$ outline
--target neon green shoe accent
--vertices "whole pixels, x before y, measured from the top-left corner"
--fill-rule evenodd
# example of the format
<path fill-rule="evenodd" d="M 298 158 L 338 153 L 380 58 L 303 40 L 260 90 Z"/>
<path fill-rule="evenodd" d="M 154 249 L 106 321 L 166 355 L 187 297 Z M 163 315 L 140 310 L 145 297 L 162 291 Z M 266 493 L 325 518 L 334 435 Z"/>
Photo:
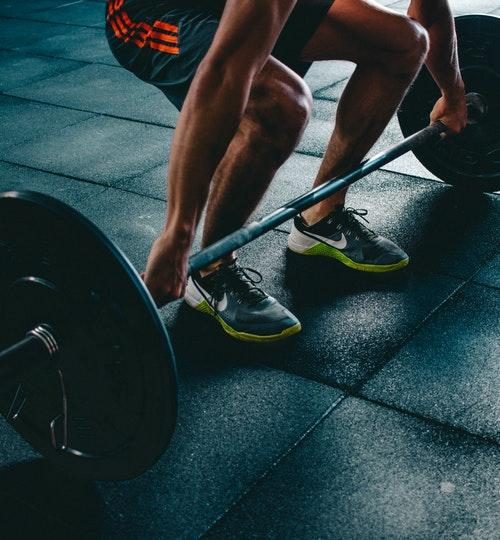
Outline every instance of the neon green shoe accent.
<path fill-rule="evenodd" d="M 216 319 L 227 334 L 236 339 L 247 342 L 258 342 L 262 343 L 267 342 L 273 342 L 285 339 L 300 332 L 302 324 L 298 323 L 284 330 L 280 334 L 262 335 L 240 332 L 232 328 L 210 305 L 205 299 L 195 307 L 196 310 L 209 315 Z"/>
<path fill-rule="evenodd" d="M 195 309 L 203 313 L 210 315 L 214 315 L 214 311 L 207 301 L 204 300 L 199 304 L 195 307 Z"/>
<path fill-rule="evenodd" d="M 401 269 L 405 267 L 409 264 L 409 258 L 404 259 L 396 263 L 387 265 L 367 264 L 359 263 L 352 260 L 339 250 L 335 248 L 322 243 L 318 243 L 302 253 L 303 255 L 320 256 L 324 256 L 336 259 L 343 264 L 353 269 L 366 272 L 378 273 L 389 272 Z"/>

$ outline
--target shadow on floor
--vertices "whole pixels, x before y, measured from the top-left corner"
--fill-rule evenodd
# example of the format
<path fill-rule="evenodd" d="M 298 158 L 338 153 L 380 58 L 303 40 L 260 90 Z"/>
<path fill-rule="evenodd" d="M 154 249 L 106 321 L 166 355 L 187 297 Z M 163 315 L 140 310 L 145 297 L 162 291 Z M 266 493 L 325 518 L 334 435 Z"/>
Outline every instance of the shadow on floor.
<path fill-rule="evenodd" d="M 46 460 L 41 459 L 36 461 L 22 462 L 8 467 L 0 468 L 0 499 L 1 503 L 0 520 L 3 538 L 90 538 L 89 529 L 98 530 L 103 503 L 96 489 L 95 484 L 68 477 L 55 470 Z M 99 534 L 93 533 L 91 538 L 97 538 Z"/>
<path fill-rule="evenodd" d="M 400 225 L 405 232 L 405 246 L 411 254 L 413 263 L 416 267 L 431 271 L 448 273 L 462 277 L 470 277 L 498 248 L 498 241 L 496 237 L 496 230 L 499 225 L 498 200 L 488 194 L 467 192 L 457 189 L 451 189 L 433 193 L 431 198 L 422 193 L 404 210 L 405 220 Z"/>

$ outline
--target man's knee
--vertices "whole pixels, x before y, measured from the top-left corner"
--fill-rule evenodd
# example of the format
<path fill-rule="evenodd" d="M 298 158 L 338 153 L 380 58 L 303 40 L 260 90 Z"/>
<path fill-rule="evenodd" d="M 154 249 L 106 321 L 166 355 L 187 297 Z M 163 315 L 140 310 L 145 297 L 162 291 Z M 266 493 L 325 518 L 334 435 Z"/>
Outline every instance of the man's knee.
<path fill-rule="evenodd" d="M 248 112 L 253 121 L 253 138 L 257 144 L 265 142 L 270 151 L 274 152 L 278 161 L 286 159 L 298 142 L 303 131 L 309 120 L 312 108 L 312 95 L 306 83 L 297 76 L 287 75 L 283 77 L 274 77 L 260 83 L 253 89 Z"/>
<path fill-rule="evenodd" d="M 287 131 L 292 139 L 296 139 L 303 131 L 309 120 L 312 111 L 313 99 L 309 87 L 299 76 L 283 81 L 275 81 L 274 86 L 271 90 L 274 95 L 270 104 L 270 112 L 274 120 L 269 128 L 272 136 L 273 135 Z"/>
<path fill-rule="evenodd" d="M 429 35 L 426 29 L 418 22 L 412 19 L 408 18 L 409 32 L 408 38 L 413 60 L 420 66 L 426 59 L 429 49 Z"/>
<path fill-rule="evenodd" d="M 403 75 L 407 74 L 412 75 L 418 70 L 425 61 L 429 48 L 429 36 L 427 30 L 418 22 L 408 17 L 404 17 L 404 23 L 403 30 L 398 39 L 399 49 L 398 57 L 393 67 Z"/>

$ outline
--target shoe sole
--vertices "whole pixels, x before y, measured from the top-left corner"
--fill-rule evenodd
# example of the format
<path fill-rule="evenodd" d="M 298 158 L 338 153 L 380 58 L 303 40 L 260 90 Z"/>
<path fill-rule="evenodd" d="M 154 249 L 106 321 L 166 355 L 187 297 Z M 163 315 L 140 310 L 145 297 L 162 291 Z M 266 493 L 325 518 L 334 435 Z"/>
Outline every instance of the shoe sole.
<path fill-rule="evenodd" d="M 348 267 L 355 270 L 372 273 L 382 273 L 396 271 L 407 267 L 409 263 L 409 258 L 404 259 L 396 263 L 387 265 L 367 264 L 359 263 L 352 260 L 339 250 L 331 246 L 319 242 L 306 248 L 290 236 L 288 240 L 288 247 L 291 251 L 300 255 L 311 256 L 319 256 L 332 258 L 338 261 Z"/>
<path fill-rule="evenodd" d="M 198 311 L 214 318 L 220 325 L 225 333 L 235 339 L 246 342 L 250 342 L 269 343 L 284 340 L 300 332 L 302 327 L 300 323 L 285 329 L 281 333 L 269 335 L 262 335 L 243 332 L 238 331 L 233 328 L 214 310 L 206 300 L 200 302 L 189 294 L 187 290 L 184 299 L 189 306 Z"/>

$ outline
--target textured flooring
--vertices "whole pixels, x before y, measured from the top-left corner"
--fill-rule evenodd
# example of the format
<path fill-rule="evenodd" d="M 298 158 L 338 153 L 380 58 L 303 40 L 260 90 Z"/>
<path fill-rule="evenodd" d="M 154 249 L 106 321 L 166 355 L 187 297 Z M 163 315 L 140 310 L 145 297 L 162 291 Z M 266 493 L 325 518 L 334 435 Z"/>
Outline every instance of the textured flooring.
<path fill-rule="evenodd" d="M 0 536 L 4 538 L 174 539 L 208 538 L 500 539 L 500 202 L 499 194 L 483 194 L 465 199 L 456 190 L 440 182 L 408 154 L 355 185 L 349 193 L 349 206 L 369 209 L 370 227 L 398 242 L 411 255 L 412 266 L 394 276 L 366 276 L 348 271 L 329 261 L 305 260 L 286 251 L 286 224 L 241 250 L 242 261 L 262 272 L 266 290 L 292 309 L 303 323 L 303 333 L 289 341 L 271 346 L 244 345 L 228 339 L 214 323 L 177 302 L 160 311 L 176 348 L 179 372 L 180 402 L 178 425 L 171 444 L 157 465 L 137 480 L 119 483 L 80 483 L 53 470 L 2 420 L 0 424 Z M 166 159 L 178 113 L 156 89 L 141 82 L 116 64 L 104 37 L 104 5 L 102 0 L 0 0 L 0 191 L 30 189 L 56 196 L 85 214 L 121 247 L 139 271 L 143 268 L 151 244 L 164 220 Z M 314 64 L 306 79 L 315 96 L 313 118 L 298 149 L 280 171 L 256 213 L 259 217 L 309 189 L 331 131 L 337 102 L 354 67 L 345 61 Z M 500 0 L 449 0 L 455 14 L 500 13 Z M 392 121 L 374 150 L 385 148 L 402 138 L 396 122 Z M 391 8 L 404 11 L 409 3 L 385 1 Z"/>

